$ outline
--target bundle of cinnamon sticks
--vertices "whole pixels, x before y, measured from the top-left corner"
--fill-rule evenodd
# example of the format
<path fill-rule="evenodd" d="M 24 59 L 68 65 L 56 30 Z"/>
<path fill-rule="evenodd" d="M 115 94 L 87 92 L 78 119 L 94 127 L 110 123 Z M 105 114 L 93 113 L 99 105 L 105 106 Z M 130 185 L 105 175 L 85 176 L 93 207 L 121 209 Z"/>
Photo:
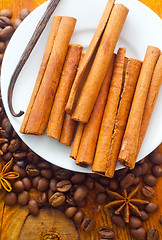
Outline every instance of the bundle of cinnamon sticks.
<path fill-rule="evenodd" d="M 69 45 L 70 40 L 74 30 L 76 19 L 69 17 L 54 16 L 53 22 L 45 51 L 36 82 L 20 131 L 20 133 L 41 135 L 46 132 L 49 137 L 57 139 L 62 143 L 70 146 L 74 137 L 70 155 L 75 160 L 76 164 L 83 167 L 92 166 L 92 171 L 109 177 L 113 177 L 118 159 L 125 166 L 131 169 L 134 168 L 136 160 L 146 132 L 156 101 L 162 81 L 162 54 L 157 47 L 148 46 L 145 57 L 143 62 L 136 59 L 126 57 L 126 48 L 119 48 L 117 54 L 114 54 L 114 50 L 127 16 L 129 10 L 122 4 L 114 4 L 114 0 L 109 0 L 86 53 L 82 52 L 83 46 L 76 44 Z"/>

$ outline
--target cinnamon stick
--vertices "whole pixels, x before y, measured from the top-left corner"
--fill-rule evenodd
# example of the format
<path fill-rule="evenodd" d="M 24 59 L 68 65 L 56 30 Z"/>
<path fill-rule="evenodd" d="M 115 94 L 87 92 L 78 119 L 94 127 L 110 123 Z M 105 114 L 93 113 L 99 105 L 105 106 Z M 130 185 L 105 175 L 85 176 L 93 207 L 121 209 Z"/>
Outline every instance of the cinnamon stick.
<path fill-rule="evenodd" d="M 139 75 L 142 63 L 141 61 L 131 58 L 129 58 L 127 63 L 126 68 L 124 80 L 124 84 L 122 92 L 120 99 L 118 110 L 115 121 L 115 124 L 112 137 L 111 144 L 108 156 L 106 167 L 105 176 L 112 178 L 114 175 L 116 165 L 121 144 L 127 121 L 132 101 L 136 85 Z"/>
<path fill-rule="evenodd" d="M 67 114 L 65 114 L 65 117 L 62 130 L 60 139 L 59 141 L 64 144 L 68 146 L 72 146 L 71 145 L 74 135 L 77 123 L 77 122 L 72 119 L 71 116 L 70 116 Z"/>
<path fill-rule="evenodd" d="M 36 95 L 33 100 L 33 98 L 31 98 L 32 103 L 30 103 L 31 108 L 28 108 L 27 111 L 29 111 L 27 120 L 26 117 L 23 122 L 23 126 L 20 131 L 23 133 L 26 133 L 40 135 L 44 133 L 47 124 L 53 101 L 64 63 L 69 44 L 76 22 L 76 19 L 69 17 L 61 17 L 61 19 L 55 39 L 53 45 L 51 53 L 43 76 L 38 90 Z M 40 78 L 40 76 L 37 77 Z"/>
<path fill-rule="evenodd" d="M 100 128 L 103 115 L 107 99 L 110 82 L 111 80 L 114 63 L 115 58 L 115 54 L 114 54 L 109 68 L 107 72 L 101 88 L 97 99 L 93 110 L 88 123 L 86 124 L 85 124 L 78 153 L 76 160 L 76 164 L 83 167 L 88 167 L 86 166 L 92 165 L 95 152 L 96 146 L 97 141 Z"/>
<path fill-rule="evenodd" d="M 72 146 L 70 156 L 71 158 L 76 159 L 77 157 L 80 144 L 83 131 L 84 127 L 84 124 L 80 123 L 79 122 L 77 128 L 76 132 Z"/>
<path fill-rule="evenodd" d="M 106 165 L 112 137 L 115 121 L 116 116 L 122 88 L 124 70 L 125 62 L 125 55 L 126 49 L 124 48 L 120 48 L 117 54 L 112 78 L 110 88 L 106 105 L 104 113 L 100 131 L 95 155 L 93 164 L 92 171 L 102 174 L 104 174 L 106 170 Z"/>
<path fill-rule="evenodd" d="M 88 65 L 91 60 L 92 56 L 94 53 L 95 49 L 97 49 L 97 46 L 100 41 L 101 37 L 106 25 L 108 20 L 110 16 L 110 14 L 114 5 L 115 0 L 108 0 L 107 4 L 104 11 L 100 21 L 95 32 L 91 41 L 86 52 L 84 60 L 82 61 L 78 70 L 77 75 L 75 80 L 76 84 L 73 87 L 70 93 L 66 108 L 66 112 L 70 115 L 72 115 L 73 110 L 78 99 L 79 94 L 83 84 L 84 80 L 82 80 L 83 75 Z M 80 85 L 81 83 L 81 87 Z M 85 77 L 84 78 L 85 80 Z"/>
<path fill-rule="evenodd" d="M 60 139 L 64 118 L 65 112 L 65 108 L 71 88 L 74 80 L 79 62 L 81 56 L 82 48 L 83 48 L 81 45 L 73 44 L 69 46 L 68 50 L 63 69 L 62 73 L 58 87 L 51 111 L 47 129 L 47 135 L 51 137 L 56 139 Z"/>
<path fill-rule="evenodd" d="M 140 134 L 139 140 L 138 151 L 138 153 L 140 149 L 143 141 L 149 124 L 152 114 L 153 111 L 155 106 L 159 91 L 162 84 L 162 51 L 161 53 L 155 67 L 152 78 L 149 90 L 147 97 L 145 106 L 142 120 Z"/>
<path fill-rule="evenodd" d="M 120 163 L 129 168 L 132 169 L 134 168 L 138 152 L 138 148 L 140 132 L 143 114 L 146 100 L 151 80 L 154 69 L 157 61 L 160 54 L 160 50 L 156 47 L 148 46 L 140 74 L 137 85 L 130 112 L 127 124 L 122 143 L 119 155 L 119 159 Z"/>
<path fill-rule="evenodd" d="M 83 87 L 78 100 L 75 108 L 73 112 L 72 117 L 74 120 L 79 121 L 83 123 L 87 123 L 89 119 L 90 115 L 92 111 L 98 95 L 100 89 L 104 79 L 106 72 L 109 67 L 116 44 L 125 21 L 129 10 L 123 5 L 121 4 L 115 4 L 110 15 L 110 17 L 107 24 L 105 29 L 99 46 L 88 77 Z"/>

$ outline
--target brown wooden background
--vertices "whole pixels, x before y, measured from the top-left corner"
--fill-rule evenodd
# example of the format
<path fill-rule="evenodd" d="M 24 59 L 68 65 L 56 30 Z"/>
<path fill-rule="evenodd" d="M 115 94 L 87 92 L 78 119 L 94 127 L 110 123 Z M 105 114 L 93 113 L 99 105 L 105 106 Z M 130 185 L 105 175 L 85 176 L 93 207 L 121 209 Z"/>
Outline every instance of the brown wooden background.
<path fill-rule="evenodd" d="M 85 233 L 81 232 L 80 234 L 81 240 L 94 240 L 98 239 L 98 230 L 100 227 L 108 225 L 114 229 L 116 233 L 116 239 L 125 240 L 132 239 L 130 236 L 129 231 L 126 227 L 121 229 L 114 226 L 115 225 L 112 226 L 110 219 L 110 215 L 108 211 L 103 209 L 102 206 L 99 210 L 95 203 L 95 199 L 93 191 L 89 196 L 88 203 L 87 201 L 87 206 L 83 209 L 85 216 L 90 216 L 95 218 L 96 220 L 96 227 L 94 231 L 90 233 Z M 41 4 L 46 1 L 44 0 L 0 0 L 0 10 L 3 9 L 7 8 L 12 9 L 13 13 L 13 19 L 18 18 L 19 16 L 20 10 L 23 8 L 27 8 L 31 11 L 35 8 Z M 159 218 L 162 213 L 162 178 L 160 178 L 159 180 L 158 178 L 158 183 L 155 188 L 155 195 L 153 199 L 153 201 L 157 203 L 159 207 L 158 211 L 150 216 L 149 221 L 147 221 L 144 225 L 145 228 L 148 229 L 155 226 L 160 230 L 160 238 L 158 239 L 162 240 L 162 228 L 159 223 Z M 154 11 L 162 18 L 162 0 L 140 0 Z M 11 217 L 15 210 L 16 211 L 17 211 L 17 207 L 15 207 L 9 210 L 13 213 L 5 217 Z M 1 219 L 2 213 L 1 208 L 0 210 L 0 220 L 3 220 Z M 159 149 L 160 150 L 162 154 L 162 144 Z M 3 229 L 3 226 L 1 231 L 5 231 L 5 224 Z M 2 197 L 2 192 L 0 195 L 0 200 Z"/>

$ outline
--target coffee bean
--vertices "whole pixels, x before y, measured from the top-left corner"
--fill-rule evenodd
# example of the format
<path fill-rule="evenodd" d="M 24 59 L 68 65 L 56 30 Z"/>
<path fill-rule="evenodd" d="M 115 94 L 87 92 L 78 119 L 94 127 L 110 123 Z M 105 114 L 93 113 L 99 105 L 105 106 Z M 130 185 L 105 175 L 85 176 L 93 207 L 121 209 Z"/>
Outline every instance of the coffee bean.
<path fill-rule="evenodd" d="M 45 206 L 47 203 L 47 193 L 46 192 L 42 192 L 39 196 L 38 201 L 39 206 Z"/>
<path fill-rule="evenodd" d="M 137 229 L 130 229 L 130 232 L 131 236 L 135 238 L 136 239 L 140 240 L 144 240 L 146 237 L 146 232 L 144 228 L 142 227 L 141 227 Z"/>
<path fill-rule="evenodd" d="M 111 180 L 107 177 L 102 177 L 102 175 L 99 179 L 99 181 L 102 185 L 107 186 L 109 185 L 110 181 Z"/>
<path fill-rule="evenodd" d="M 0 53 L 3 53 L 5 50 L 6 46 L 4 42 L 0 42 Z"/>
<path fill-rule="evenodd" d="M 51 164 L 46 161 L 41 161 L 43 162 L 38 163 L 37 167 L 38 165 L 38 168 L 43 169 L 50 169 L 51 168 Z"/>
<path fill-rule="evenodd" d="M 160 216 L 159 221 L 162 226 L 162 216 Z"/>
<path fill-rule="evenodd" d="M 133 229 L 136 229 L 142 226 L 142 222 L 141 221 L 138 217 L 134 216 L 131 216 L 130 219 L 129 223 L 129 227 Z"/>
<path fill-rule="evenodd" d="M 107 197 L 106 193 L 98 193 L 96 199 L 97 203 L 102 204 L 106 202 L 107 201 Z"/>
<path fill-rule="evenodd" d="M 47 179 L 51 179 L 52 177 L 52 170 L 50 169 L 42 169 L 40 173 L 41 173 L 42 177 L 46 178 Z"/>
<path fill-rule="evenodd" d="M 119 187 L 119 182 L 115 179 L 111 179 L 110 182 L 110 189 L 114 191 L 117 191 Z"/>
<path fill-rule="evenodd" d="M 10 141 L 10 145 L 8 146 L 8 150 L 12 153 L 16 151 L 17 151 L 20 146 L 20 141 L 17 137 L 17 139 L 13 139 Z"/>
<path fill-rule="evenodd" d="M 125 222 L 121 216 L 113 215 L 111 219 L 112 223 L 119 227 L 123 227 L 122 228 L 125 226 Z"/>
<path fill-rule="evenodd" d="M 113 229 L 105 227 L 101 228 L 99 231 L 99 236 L 100 234 L 101 238 L 109 240 L 107 239 L 114 239 L 115 237 L 115 233 Z"/>
<path fill-rule="evenodd" d="M 90 177 L 87 177 L 85 181 L 85 184 L 90 190 L 93 189 L 94 185 L 94 179 Z"/>
<path fill-rule="evenodd" d="M 14 32 L 14 28 L 11 26 L 6 26 L 0 33 L 0 40 L 2 41 L 6 41 L 10 39 Z"/>
<path fill-rule="evenodd" d="M 142 187 L 142 192 L 144 196 L 150 199 L 151 198 L 154 196 L 154 192 L 153 188 L 152 188 L 149 186 L 146 185 Z"/>
<path fill-rule="evenodd" d="M 70 218 L 72 218 L 76 213 L 77 212 L 77 208 L 75 207 L 68 207 L 65 211 L 65 215 Z"/>
<path fill-rule="evenodd" d="M 20 145 L 21 145 L 22 152 L 23 151 L 27 152 L 29 148 L 28 147 L 22 140 Z"/>
<path fill-rule="evenodd" d="M 36 200 L 32 199 L 30 201 L 29 199 L 28 207 L 30 214 L 36 216 L 39 214 L 39 206 Z"/>
<path fill-rule="evenodd" d="M 24 191 L 18 194 L 18 203 L 23 206 L 27 205 L 29 200 L 29 193 L 26 191 Z"/>
<path fill-rule="evenodd" d="M 58 169 L 55 173 L 56 178 L 59 180 L 69 180 L 71 177 L 72 173 L 70 171 L 63 169 Z"/>
<path fill-rule="evenodd" d="M 121 180 L 120 185 L 122 188 L 126 189 L 131 186 L 134 182 L 135 177 L 134 174 L 130 173 L 128 174 Z"/>
<path fill-rule="evenodd" d="M 162 164 L 162 154 L 153 152 L 153 153 L 150 154 L 149 159 L 153 164 L 157 164 L 158 165 Z"/>
<path fill-rule="evenodd" d="M 88 232 L 92 230 L 93 230 L 93 229 L 95 225 L 94 219 L 93 221 L 91 218 L 87 218 L 85 219 L 84 219 L 81 225 L 81 229 L 86 232 Z"/>
<path fill-rule="evenodd" d="M 4 9 L 0 11 L 0 16 L 4 16 L 11 19 L 12 17 L 12 11 L 9 9 Z"/>
<path fill-rule="evenodd" d="M 48 199 L 54 194 L 53 190 L 52 192 L 50 188 L 48 191 Z"/>
<path fill-rule="evenodd" d="M 135 177 L 133 184 L 134 185 L 136 185 L 140 183 L 140 177 Z"/>
<path fill-rule="evenodd" d="M 4 200 L 5 204 L 9 206 L 13 206 L 16 205 L 17 201 L 17 197 L 16 193 L 12 192 L 9 192 L 5 194 Z"/>
<path fill-rule="evenodd" d="M 51 191 L 55 192 L 57 189 L 57 185 L 56 187 L 57 183 L 57 180 L 53 178 L 50 180 L 50 185 L 49 183 Z"/>
<path fill-rule="evenodd" d="M 20 180 L 19 180 L 13 183 L 13 190 L 17 193 L 23 192 L 24 190 L 24 186 L 22 181 Z"/>
<path fill-rule="evenodd" d="M 26 177 L 26 171 L 22 168 L 20 168 L 16 163 L 12 168 L 14 172 L 18 172 L 22 178 Z"/>
<path fill-rule="evenodd" d="M 74 222 L 78 225 L 80 225 L 82 221 L 83 217 L 83 213 L 80 211 L 76 212 L 76 214 L 74 216 Z"/>
<path fill-rule="evenodd" d="M 142 221 L 147 221 L 149 219 L 149 215 L 143 210 L 141 210 L 141 216 L 140 217 Z"/>
<path fill-rule="evenodd" d="M 21 23 L 22 21 L 19 19 L 15 19 L 13 22 L 13 26 L 15 30 L 16 30 Z"/>
<path fill-rule="evenodd" d="M 151 170 L 153 175 L 157 178 L 162 176 L 162 167 L 158 165 L 154 165 L 154 167 L 153 165 Z"/>
<path fill-rule="evenodd" d="M 57 207 L 61 205 L 65 202 L 65 195 L 64 194 L 60 192 L 58 192 L 54 193 L 49 199 L 49 203 L 54 207 Z"/>
<path fill-rule="evenodd" d="M 11 21 L 8 17 L 2 16 L 0 16 L 0 28 L 4 28 L 8 26 L 12 26 L 12 22 Z"/>
<path fill-rule="evenodd" d="M 94 185 L 96 189 L 100 192 L 105 192 L 105 187 L 102 185 L 100 185 L 102 184 L 97 181 L 96 180 Z"/>
<path fill-rule="evenodd" d="M 132 172 L 135 176 L 136 177 L 140 177 L 142 174 L 142 169 L 141 165 L 137 165 L 132 171 Z"/>
<path fill-rule="evenodd" d="M 85 174 L 78 173 L 74 174 L 71 178 L 71 182 L 74 184 L 78 184 L 84 182 L 86 175 Z"/>
<path fill-rule="evenodd" d="M 75 201 L 76 205 L 81 208 L 85 207 L 86 206 L 86 202 L 85 199 L 81 201 Z"/>
<path fill-rule="evenodd" d="M 20 160 L 22 161 L 17 161 L 16 164 L 21 168 L 26 168 L 27 163 L 28 162 L 24 161 Z"/>
<path fill-rule="evenodd" d="M 149 169 L 149 166 L 147 162 L 146 161 L 142 164 L 141 165 L 142 171 L 142 175 L 148 174 L 147 173 Z"/>
<path fill-rule="evenodd" d="M 30 11 L 27 9 L 25 8 L 21 10 L 20 14 L 20 18 L 22 21 L 29 15 Z"/>
<path fill-rule="evenodd" d="M 8 145 L 8 143 L 4 143 L 1 148 L 3 153 L 7 153 L 9 143 Z M 12 157 L 12 156 L 11 155 L 11 157 Z"/>
<path fill-rule="evenodd" d="M 0 136 L 3 138 L 7 138 L 8 139 L 9 138 L 9 134 L 5 131 L 7 130 L 1 129 L 0 130 Z M 1 43 L 1 42 L 0 41 L 0 43 Z"/>
<path fill-rule="evenodd" d="M 57 191 L 61 192 L 65 192 L 69 191 L 72 186 L 71 182 L 68 180 L 63 180 L 59 182 L 58 182 L 56 186 L 57 187 Z"/>
<path fill-rule="evenodd" d="M 31 151 L 31 153 L 30 151 L 27 155 L 27 158 L 30 163 L 37 164 L 39 160 L 39 158 L 35 153 Z"/>
<path fill-rule="evenodd" d="M 157 209 L 158 207 L 156 203 L 151 202 L 149 203 L 148 204 L 145 208 L 145 211 L 148 213 L 154 213 Z"/>
<path fill-rule="evenodd" d="M 158 240 L 159 238 L 159 234 L 157 229 L 156 228 L 152 228 L 148 230 L 147 235 L 147 240 Z"/>
<path fill-rule="evenodd" d="M 76 202 L 74 200 L 73 196 L 71 194 L 67 194 L 69 195 L 66 195 L 66 203 L 70 206 L 76 206 Z"/>
<path fill-rule="evenodd" d="M 4 154 L 3 153 L 2 157 L 4 161 L 8 162 L 12 157 L 12 153 L 8 152 Z"/>
<path fill-rule="evenodd" d="M 155 186 L 157 182 L 156 178 L 152 175 L 150 174 L 146 174 L 148 175 L 145 175 L 143 179 L 146 185 L 151 186 L 151 187 Z"/>
<path fill-rule="evenodd" d="M 40 178 L 38 182 L 37 189 L 40 191 L 44 192 L 48 190 L 49 185 L 49 181 L 48 180 L 44 178 Z"/>
<path fill-rule="evenodd" d="M 18 138 L 18 136 L 15 130 L 13 130 L 12 134 L 12 138 L 15 138 L 13 139 Z"/>
<path fill-rule="evenodd" d="M 41 179 L 41 176 L 36 176 L 38 177 L 34 177 L 32 181 L 32 184 L 34 188 L 37 188 L 39 180 Z"/>
<path fill-rule="evenodd" d="M 80 201 L 84 200 L 88 193 L 88 187 L 85 185 L 79 185 L 74 193 L 74 200 L 79 202 Z"/>
<path fill-rule="evenodd" d="M 32 164 L 28 164 L 26 167 L 26 171 L 29 176 L 31 177 L 35 177 L 39 175 L 40 173 L 39 169 L 34 165 Z"/>
<path fill-rule="evenodd" d="M 13 153 L 13 157 L 17 160 L 20 160 L 26 158 L 27 154 L 27 152 L 16 152 L 18 153 Z"/>
<path fill-rule="evenodd" d="M 24 186 L 24 189 L 28 191 L 32 188 L 32 184 L 30 179 L 26 177 L 22 179 L 22 182 Z"/>

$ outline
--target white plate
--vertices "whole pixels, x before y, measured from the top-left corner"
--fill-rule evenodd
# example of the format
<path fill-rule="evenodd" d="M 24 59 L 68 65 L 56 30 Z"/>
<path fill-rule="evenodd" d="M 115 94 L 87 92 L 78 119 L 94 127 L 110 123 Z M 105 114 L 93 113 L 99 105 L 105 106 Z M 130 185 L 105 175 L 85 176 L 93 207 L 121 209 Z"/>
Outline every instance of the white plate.
<path fill-rule="evenodd" d="M 43 158 L 56 165 L 67 169 L 82 172 L 91 172 L 91 168 L 86 169 L 76 166 L 74 160 L 69 158 L 70 151 L 70 147 L 67 147 L 57 141 L 46 136 L 33 136 L 20 134 L 19 131 L 23 118 L 24 117 L 16 118 L 10 114 L 7 102 L 7 92 L 10 79 L 19 59 L 25 48 L 37 24 L 45 10 L 48 2 L 46 2 L 36 9 L 26 18 L 13 35 L 6 50 L 3 62 L 1 75 L 2 79 L 2 96 L 6 112 L 13 126 L 18 134 L 29 147 Z M 135 0 L 116 0 L 129 8 L 129 13 L 127 18 L 118 43 L 115 51 L 120 47 L 127 47 L 127 56 L 136 58 L 143 60 L 146 51 L 147 45 L 153 45 L 159 47 L 162 51 L 162 20 L 153 12 L 143 4 Z M 94 33 L 108 0 L 97 1 L 99 0 L 61 0 L 56 10 L 55 9 L 54 15 L 64 15 L 76 17 L 77 21 L 76 27 L 70 43 L 78 43 L 83 45 L 85 50 L 86 50 Z M 29 102 L 41 62 L 48 37 L 52 21 L 52 17 L 20 74 L 14 89 L 13 101 L 13 105 L 16 112 L 22 110 L 26 111 L 27 106 Z M 151 120 L 148 130 L 138 157 L 138 160 L 142 159 L 157 147 L 162 142 L 162 87 L 160 92 Z M 118 164 L 116 169 L 119 169 L 123 167 Z"/>

